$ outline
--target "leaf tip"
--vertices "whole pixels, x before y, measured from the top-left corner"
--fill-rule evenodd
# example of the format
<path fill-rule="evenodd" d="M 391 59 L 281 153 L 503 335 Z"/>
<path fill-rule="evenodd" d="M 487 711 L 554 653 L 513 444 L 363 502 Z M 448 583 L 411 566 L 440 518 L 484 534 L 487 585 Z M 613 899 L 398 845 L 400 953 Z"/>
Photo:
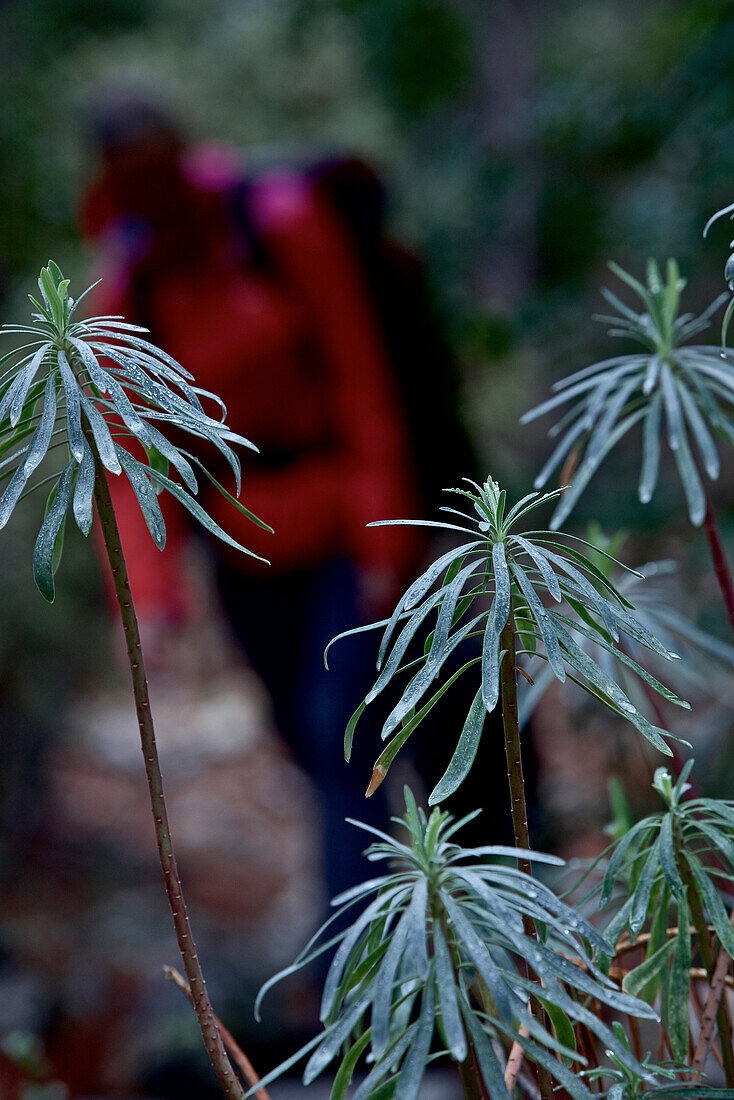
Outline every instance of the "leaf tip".
<path fill-rule="evenodd" d="M 373 770 L 370 782 L 365 792 L 365 797 L 367 798 L 371 797 L 380 786 L 384 780 L 386 775 L 385 769 L 380 765 L 376 765 Z"/>

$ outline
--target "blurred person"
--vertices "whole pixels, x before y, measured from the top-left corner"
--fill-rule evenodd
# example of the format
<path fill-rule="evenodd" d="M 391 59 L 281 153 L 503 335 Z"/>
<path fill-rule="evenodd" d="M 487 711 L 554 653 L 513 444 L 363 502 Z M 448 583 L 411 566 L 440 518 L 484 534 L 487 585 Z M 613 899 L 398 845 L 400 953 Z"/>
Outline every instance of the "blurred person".
<path fill-rule="evenodd" d="M 126 93 L 104 101 L 92 119 L 102 167 L 82 202 L 82 228 L 96 247 L 102 284 L 95 291 L 95 312 L 120 314 L 151 329 L 152 339 L 226 402 L 229 424 L 259 445 L 260 456 L 243 461 L 243 501 L 275 529 L 274 537 L 255 527 L 213 490 L 201 489 L 203 507 L 240 542 L 271 561 L 269 567 L 220 543 L 211 546 L 221 604 L 234 635 L 271 696 L 275 726 L 315 785 L 321 802 L 325 876 L 331 897 L 364 878 L 365 834 L 343 821 L 350 814 L 384 827 L 387 819 L 382 794 L 365 802 L 364 791 L 379 741 L 365 728 L 356 739 L 351 765 L 344 763 L 342 739 L 351 712 L 371 685 L 375 635 L 350 637 L 332 651 L 331 673 L 324 670 L 322 654 L 332 636 L 388 613 L 420 558 L 421 538 L 409 527 L 366 528 L 371 520 L 416 515 L 419 501 L 407 425 L 376 304 L 360 266 L 357 243 L 329 196 L 329 167 L 318 173 L 282 169 L 246 176 L 235 153 L 224 147 L 187 145 L 175 123 L 151 99 Z M 175 649 L 182 630 L 197 619 L 196 598 L 186 570 L 187 523 L 184 511 L 162 499 L 168 535 L 165 557 L 154 547 L 128 483 L 110 478 L 139 615 L 151 655 Z"/>

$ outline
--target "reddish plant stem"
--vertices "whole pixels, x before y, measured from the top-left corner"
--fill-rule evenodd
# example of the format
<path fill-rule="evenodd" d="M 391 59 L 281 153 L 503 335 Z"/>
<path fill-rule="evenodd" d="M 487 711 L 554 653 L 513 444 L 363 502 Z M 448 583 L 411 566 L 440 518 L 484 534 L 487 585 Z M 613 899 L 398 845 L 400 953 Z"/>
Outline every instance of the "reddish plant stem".
<path fill-rule="evenodd" d="M 471 1037 L 467 1035 L 468 1051 L 466 1059 L 457 1065 L 464 1095 L 466 1100 L 491 1100 L 490 1095 L 485 1086 L 474 1044 Z"/>
<path fill-rule="evenodd" d="M 500 678 L 502 715 L 508 780 L 510 793 L 512 822 L 515 847 L 530 850 L 530 844 L 523 772 L 518 711 L 516 669 L 516 634 L 513 610 L 511 605 L 508 621 L 501 634 L 499 647 L 501 656 Z M 552 1100 L 554 1094 L 551 1076 L 547 1068 L 537 1063 L 538 1082 L 543 1100 Z M 542 1005 L 533 997 L 530 1008 L 534 1016 L 547 1027 L 546 1015 Z M 537 939 L 537 935 L 533 919 L 524 913 L 523 922 L 525 933 Z M 518 857 L 519 866 L 527 875 L 532 875 L 532 864 L 526 857 Z M 524 972 L 529 975 L 526 963 Z"/>
<path fill-rule="evenodd" d="M 148 688 L 138 626 L 121 541 L 104 469 L 99 459 L 94 441 L 90 440 L 96 468 L 94 496 L 121 616 L 126 643 L 142 749 L 149 789 L 159 855 L 179 948 L 191 991 L 191 999 L 212 1066 L 227 1097 L 231 1100 L 244 1100 L 244 1091 L 227 1056 L 208 995 L 190 926 L 175 858 L 150 707 Z"/>
<path fill-rule="evenodd" d="M 249 1087 L 254 1088 L 259 1085 L 260 1079 L 254 1067 L 231 1033 L 216 1015 L 214 1019 L 222 1037 L 224 1044 L 232 1058 L 236 1063 Z M 176 985 L 184 994 L 193 1006 L 193 1000 L 190 987 L 181 974 L 174 967 L 164 966 L 166 977 Z M 254 1094 L 255 1100 L 271 1100 L 267 1091 L 264 1087 L 258 1087 Z"/>
<path fill-rule="evenodd" d="M 731 574 L 719 528 L 717 517 L 707 487 L 706 489 L 706 510 L 703 526 L 709 545 L 715 572 L 732 630 L 734 630 L 734 581 Z"/>
<path fill-rule="evenodd" d="M 500 637 L 500 654 L 504 649 L 500 673 L 502 714 L 508 782 L 510 793 L 514 843 L 517 848 L 529 849 L 530 845 L 522 761 L 518 711 L 516 672 L 516 634 L 513 614 L 511 609 L 509 620 Z M 522 870 L 529 875 L 533 874 L 531 863 L 526 857 L 520 857 L 518 862 Z M 530 931 L 528 918 L 524 918 L 527 932 L 534 935 L 534 928 Z"/>

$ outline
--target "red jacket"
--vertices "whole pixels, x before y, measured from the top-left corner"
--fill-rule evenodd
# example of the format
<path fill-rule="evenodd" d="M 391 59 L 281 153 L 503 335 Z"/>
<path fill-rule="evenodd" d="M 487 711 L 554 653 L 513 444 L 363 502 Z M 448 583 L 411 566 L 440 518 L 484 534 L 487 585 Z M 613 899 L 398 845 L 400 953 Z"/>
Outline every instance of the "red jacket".
<path fill-rule="evenodd" d="M 401 575 L 413 565 L 417 544 L 412 528 L 365 528 L 371 520 L 415 515 L 417 507 L 406 428 L 367 288 L 342 228 L 303 178 L 286 174 L 268 176 L 254 187 L 251 211 L 271 262 L 247 267 L 236 256 L 235 229 L 226 203 L 232 192 L 226 175 L 212 179 L 206 154 L 198 151 L 183 165 L 180 195 L 167 188 L 162 226 L 142 262 L 149 319 L 136 316 L 135 285 L 142 265 L 121 242 L 121 210 L 116 202 L 114 181 L 102 178 L 89 193 L 82 212 L 86 235 L 101 242 L 102 282 L 92 311 L 124 314 L 131 320 L 151 324 L 154 340 L 195 376 L 197 383 L 219 395 L 227 405 L 229 426 L 256 442 L 263 456 L 243 455 L 243 503 L 275 528 L 274 536 L 257 529 L 208 484 L 201 486 L 200 501 L 220 525 L 242 543 L 271 561 L 270 574 L 286 573 L 348 554 L 360 567 Z M 188 519 L 178 503 L 163 495 L 168 535 L 165 561 L 154 546 L 124 475 L 110 479 L 136 600 L 143 613 L 177 614 L 185 604 L 182 556 Z M 243 572 L 258 573 L 264 568 L 240 553 L 236 560 Z"/>

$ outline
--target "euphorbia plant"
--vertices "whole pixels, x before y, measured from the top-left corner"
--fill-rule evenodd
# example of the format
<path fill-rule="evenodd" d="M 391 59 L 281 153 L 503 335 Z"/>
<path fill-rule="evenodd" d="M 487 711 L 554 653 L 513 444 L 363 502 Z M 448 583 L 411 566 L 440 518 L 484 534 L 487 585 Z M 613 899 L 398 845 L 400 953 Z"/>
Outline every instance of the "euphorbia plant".
<path fill-rule="evenodd" d="M 642 436 L 642 459 L 638 489 L 639 501 L 649 503 L 657 485 L 663 433 L 676 463 L 692 524 L 704 526 L 729 619 L 734 630 L 734 587 L 705 479 L 717 480 L 721 469 L 716 437 L 734 443 L 734 372 L 731 358 L 715 346 L 686 343 L 707 327 L 726 296 L 718 297 L 700 317 L 680 312 L 680 298 L 685 285 L 674 260 L 668 260 L 665 280 L 653 260 L 648 264 L 646 285 L 612 263 L 611 269 L 640 299 L 640 307 L 633 309 L 605 287 L 602 292 L 618 315 L 598 318 L 611 324 L 610 334 L 641 345 L 638 351 L 605 359 L 553 383 L 554 396 L 521 417 L 524 424 L 557 409 L 568 408 L 549 434 L 561 438 L 534 483 L 540 489 L 573 451 L 577 453 L 568 486 L 555 510 L 550 527 L 560 527 L 609 453 L 623 437 L 639 425 Z"/>
<path fill-rule="evenodd" d="M 615 1011 L 653 1019 L 654 1011 L 618 989 L 594 962 L 594 954 L 608 951 L 606 939 L 547 887 L 514 866 L 516 859 L 559 865 L 555 857 L 498 846 L 463 849 L 454 838 L 472 815 L 457 822 L 436 807 L 428 818 L 406 787 L 405 842 L 398 841 L 369 826 L 359 825 L 377 838 L 366 854 L 369 861 L 391 863 L 390 870 L 333 900 L 339 909 L 284 975 L 308 964 L 325 951 L 337 947 L 326 978 L 321 1009 L 324 1031 L 263 1082 L 267 1084 L 292 1063 L 310 1053 L 303 1079 L 309 1085 L 343 1051 L 331 1096 L 333 1100 L 344 1100 L 357 1066 L 366 1060 L 368 1072 L 353 1094 L 353 1100 L 383 1097 L 415 1100 L 435 1048 L 457 1065 L 466 1096 L 510 1100 L 512 1085 L 494 1049 L 498 1039 L 514 1042 L 575 1100 L 590 1100 L 589 1090 L 568 1066 L 576 1059 L 574 1025 L 584 1025 L 614 1054 L 629 1073 L 651 1081 L 652 1076 L 588 1003 L 597 1002 Z M 330 939 L 330 926 L 357 907 L 361 908 L 349 927 Z M 548 1013 L 544 1024 L 533 1017 L 526 1004 L 535 995 Z M 543 928 L 537 939 L 528 933 L 527 926 Z M 278 975 L 264 986 L 259 998 L 283 975 Z"/>
<path fill-rule="evenodd" d="M 644 954 L 640 962 L 624 974 L 623 987 L 652 1003 L 660 995 L 663 1021 L 674 1059 L 683 1064 L 690 1048 L 695 1050 L 691 1067 L 695 1074 L 702 1072 L 711 1038 L 713 1019 L 701 1031 L 697 1045 L 690 1033 L 690 1004 L 692 995 L 692 935 L 704 968 L 703 979 L 713 986 L 717 952 L 721 947 L 731 959 L 734 955 L 734 931 L 720 893 L 727 890 L 734 874 L 734 803 L 720 799 L 686 798 L 691 785 L 687 782 L 693 762 L 689 760 L 675 784 L 664 768 L 657 769 L 653 785 L 665 803 L 665 809 L 643 819 L 624 832 L 610 852 L 603 879 L 588 896 L 599 896 L 602 907 L 616 900 L 618 909 L 603 929 L 618 961 L 636 949 Z M 713 1005 L 721 1057 L 729 1085 L 734 1083 L 734 1051 L 732 1047 L 732 1023 L 726 1001 Z M 614 898 L 615 885 L 622 886 L 618 898 Z"/>
<path fill-rule="evenodd" d="M 501 704 L 518 871 L 464 865 L 462 861 L 499 854 L 497 849 L 464 850 L 444 843 L 452 833 L 445 816 L 435 811 L 430 820 L 417 811 L 407 791 L 409 845 L 396 845 L 385 836 L 370 858 L 398 857 L 407 864 L 391 879 L 375 880 L 341 898 L 347 908 L 375 891 L 377 896 L 350 928 L 317 952 L 339 943 L 326 988 L 322 1017 L 326 1028 L 306 1069 L 307 1082 L 330 1061 L 355 1027 L 360 1033 L 336 1079 L 345 1082 L 368 1047 L 376 1064 L 356 1094 L 361 1097 L 416 1097 L 437 1020 L 450 1057 L 458 1063 L 466 1097 L 508 1096 L 518 1055 L 512 1054 L 503 1078 L 487 1036 L 501 1033 L 536 1062 L 542 1095 L 550 1100 L 554 1076 L 573 1097 L 590 1095 L 580 1079 L 563 1064 L 563 1056 L 584 1064 L 575 1051 L 575 1025 L 593 1031 L 604 1026 L 585 1002 L 612 1004 L 608 990 L 592 989 L 598 974 L 591 944 L 609 954 L 573 911 L 532 880 L 517 706 L 517 661 L 522 652 L 538 653 L 559 680 L 573 679 L 615 714 L 630 721 L 660 752 L 669 753 L 665 731 L 649 722 L 610 675 L 575 641 L 574 632 L 590 639 L 672 703 L 688 706 L 623 650 L 622 637 L 670 661 L 676 657 L 634 616 L 632 606 L 582 550 L 585 541 L 544 531 L 518 532 L 520 520 L 559 495 L 532 493 L 508 510 L 505 492 L 491 479 L 458 491 L 472 511 L 447 508 L 453 519 L 429 524 L 472 539 L 441 555 L 403 594 L 390 619 L 358 630 L 384 627 L 375 685 L 350 722 L 344 739 L 347 759 L 360 715 L 390 684 L 408 676 L 383 725 L 382 737 L 390 741 L 376 762 L 368 793 L 383 779 L 395 756 L 444 692 L 472 667 L 481 666 L 480 683 L 447 770 L 428 800 L 436 804 L 457 789 L 474 761 L 486 713 Z M 504 873 L 511 874 L 528 904 L 495 897 L 488 885 Z M 436 684 L 452 652 L 468 644 L 476 651 L 442 683 Z M 590 949 L 571 948 L 569 959 L 559 947 L 578 931 Z M 502 953 L 506 990 L 501 992 L 490 945 Z M 603 1042 L 624 1060 L 628 1053 L 605 1027 Z M 450 1004 L 441 995 L 452 972 L 458 985 Z M 557 1002 L 550 992 L 562 972 L 563 993 Z M 446 940 L 450 967 L 437 971 Z M 394 1012 L 396 1029 L 385 1031 L 384 1017 Z M 564 1050 L 544 1039 L 551 1027 Z M 510 948 L 501 936 L 511 928 L 516 938 Z M 298 966 L 312 957 L 308 948 Z M 371 1025 L 360 1023 L 369 1010 Z M 622 1011 L 638 1011 L 630 1002 Z M 418 1012 L 415 994 L 422 990 Z"/>
<path fill-rule="evenodd" d="M 383 779 L 396 755 L 433 706 L 458 677 L 474 667 L 481 666 L 480 684 L 449 766 L 428 800 L 433 805 L 454 793 L 471 768 L 482 733 L 485 714 L 500 704 L 503 718 L 515 840 L 519 847 L 529 848 L 517 712 L 517 660 L 528 652 L 541 658 L 560 681 L 570 678 L 620 717 L 632 723 L 658 750 L 670 756 L 666 731 L 652 724 L 636 707 L 614 679 L 573 638 L 576 632 L 592 640 L 674 705 L 689 705 L 658 681 L 620 647 L 625 635 L 638 646 L 671 661 L 677 658 L 632 614 L 632 605 L 579 547 L 588 545 L 578 537 L 535 529 L 521 534 L 516 528 L 528 515 L 559 496 L 560 490 L 544 495 L 532 493 L 507 510 L 505 493 L 491 477 L 484 485 L 456 491 L 470 504 L 471 512 L 444 508 L 463 522 L 409 521 L 473 537 L 440 557 L 403 593 L 390 619 L 357 629 L 384 629 L 377 660 L 378 676 L 372 689 L 354 713 L 345 735 L 345 754 L 348 760 L 358 718 L 393 681 L 408 673 L 410 678 L 382 726 L 382 739 L 391 739 L 376 761 L 370 791 Z M 476 653 L 437 688 L 436 680 L 453 651 L 474 638 Z M 409 648 L 417 636 L 426 638 L 417 656 Z"/>
<path fill-rule="evenodd" d="M 144 337 L 145 330 L 112 315 L 78 319 L 79 303 L 70 298 L 67 281 L 52 261 L 39 278 L 40 301 L 30 297 L 35 311 L 30 325 L 5 325 L 2 333 L 23 339 L 23 343 L 3 357 L 4 370 L 0 377 L 0 484 L 7 482 L 0 498 L 0 528 L 6 524 L 19 500 L 45 485 L 52 484 L 33 554 L 33 576 L 45 599 L 54 599 L 54 576 L 60 561 L 68 510 L 84 536 L 89 535 L 96 507 L 122 620 L 161 865 L 190 993 L 209 1057 L 227 1097 L 242 1098 L 244 1091 L 230 1064 L 208 996 L 188 917 L 176 864 L 163 789 L 138 626 L 107 477 L 125 475 L 130 482 L 154 542 L 162 550 L 165 543 L 165 526 L 157 494 L 168 491 L 212 534 L 245 553 L 250 553 L 217 525 L 198 503 L 195 467 L 254 522 L 265 526 L 216 481 L 199 458 L 165 436 L 166 429 L 212 444 L 231 466 L 238 494 L 240 487 L 240 463 L 230 444 L 254 445 L 225 425 L 226 410 L 215 396 L 195 386 L 189 372 Z M 53 472 L 40 480 L 29 481 L 43 463 Z M 209 416 L 200 399 L 211 400 L 220 417 Z M 168 475 L 172 466 L 184 485 Z"/>

